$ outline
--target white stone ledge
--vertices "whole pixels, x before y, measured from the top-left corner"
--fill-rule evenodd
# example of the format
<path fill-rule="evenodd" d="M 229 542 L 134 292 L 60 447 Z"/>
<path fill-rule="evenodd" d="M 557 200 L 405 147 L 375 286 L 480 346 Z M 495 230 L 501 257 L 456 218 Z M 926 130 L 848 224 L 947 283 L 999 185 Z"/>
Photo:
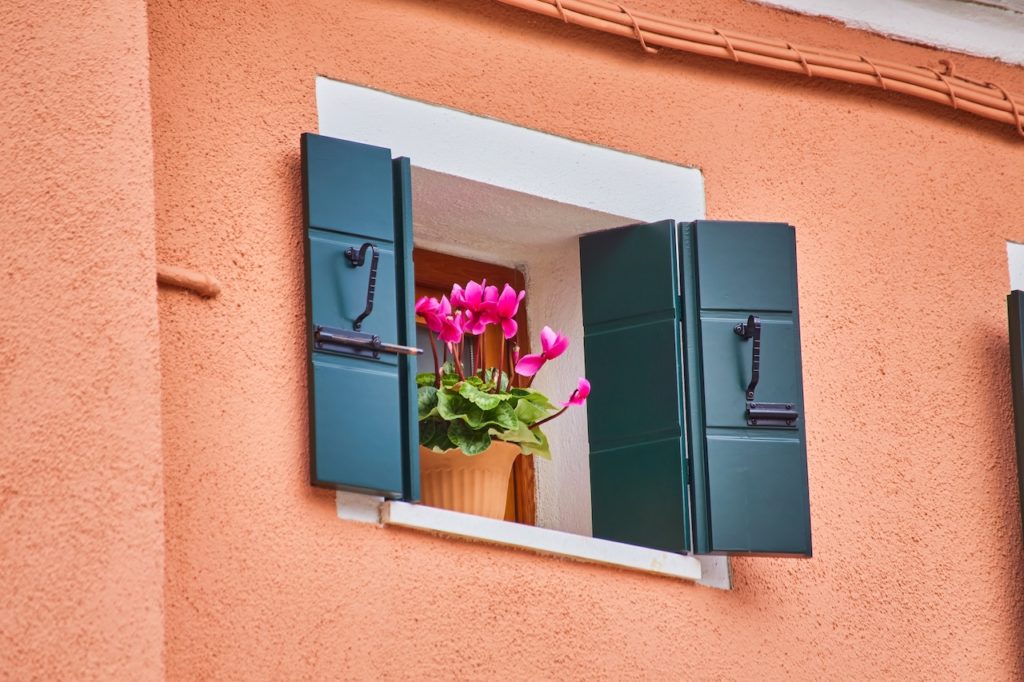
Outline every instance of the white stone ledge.
<path fill-rule="evenodd" d="M 525 549 L 539 553 L 696 581 L 700 581 L 702 576 L 701 562 L 695 557 L 646 548 L 563 532 L 397 501 L 385 501 L 380 510 L 380 519 L 383 524 L 423 530 L 435 533 Z"/>

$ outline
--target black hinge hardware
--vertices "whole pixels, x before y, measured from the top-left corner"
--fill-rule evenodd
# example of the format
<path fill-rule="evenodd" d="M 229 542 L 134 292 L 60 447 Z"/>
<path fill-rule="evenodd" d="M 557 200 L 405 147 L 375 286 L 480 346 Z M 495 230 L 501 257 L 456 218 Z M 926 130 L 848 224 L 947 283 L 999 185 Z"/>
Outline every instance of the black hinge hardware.
<path fill-rule="evenodd" d="M 381 353 L 409 355 L 419 355 L 423 349 L 382 342 L 379 336 L 367 333 L 344 330 L 317 325 L 314 329 L 314 343 L 317 350 L 366 357 L 379 358 Z"/>
<path fill-rule="evenodd" d="M 752 349 L 752 361 L 751 378 L 746 390 L 746 420 L 748 425 L 767 427 L 794 427 L 799 415 L 792 403 L 777 403 L 755 402 L 755 392 L 760 378 L 761 334 L 761 319 L 755 315 L 749 315 L 746 323 L 737 324 L 734 328 L 734 332 L 744 340 L 753 340 Z"/>
<path fill-rule="evenodd" d="M 364 319 L 370 315 L 373 309 L 379 254 L 377 247 L 369 242 L 363 243 L 358 251 L 353 247 L 349 247 L 344 253 L 353 267 L 361 267 L 365 262 L 367 249 L 372 249 L 372 256 L 368 284 L 365 310 L 353 321 L 353 329 L 359 332 Z"/>

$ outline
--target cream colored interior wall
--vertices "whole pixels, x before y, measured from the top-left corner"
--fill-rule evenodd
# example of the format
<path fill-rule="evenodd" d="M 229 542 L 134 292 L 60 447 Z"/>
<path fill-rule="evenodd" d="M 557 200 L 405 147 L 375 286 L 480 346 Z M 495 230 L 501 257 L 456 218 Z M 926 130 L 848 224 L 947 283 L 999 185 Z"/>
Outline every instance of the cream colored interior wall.
<path fill-rule="evenodd" d="M 629 223 L 630 219 L 597 213 L 511 192 L 504 207 L 517 210 L 505 213 L 519 216 L 518 228 L 500 218 L 499 203 L 485 201 L 494 198 L 494 189 L 461 178 L 439 178 L 415 169 L 413 187 L 416 244 L 425 248 L 517 267 L 526 272 L 528 323 L 533 350 L 539 350 L 539 330 L 547 325 L 572 339 L 567 352 L 544 367 L 532 384 L 556 402 L 564 401 L 585 374 L 577 233 Z M 536 458 L 537 525 L 590 536 L 592 532 L 589 484 L 589 453 L 586 408 L 574 408 L 545 427 L 553 455 L 551 460 Z M 496 208 L 494 217 L 476 221 L 438 214 L 437 207 L 444 205 L 443 197 L 455 195 L 468 202 L 476 191 L 480 200 L 479 206 Z M 546 233 L 541 246 L 528 240 L 515 241 L 515 232 L 530 233 L 533 227 Z M 452 183 L 462 186 L 456 193 Z M 472 216 L 475 210 L 468 210 L 465 215 Z"/>

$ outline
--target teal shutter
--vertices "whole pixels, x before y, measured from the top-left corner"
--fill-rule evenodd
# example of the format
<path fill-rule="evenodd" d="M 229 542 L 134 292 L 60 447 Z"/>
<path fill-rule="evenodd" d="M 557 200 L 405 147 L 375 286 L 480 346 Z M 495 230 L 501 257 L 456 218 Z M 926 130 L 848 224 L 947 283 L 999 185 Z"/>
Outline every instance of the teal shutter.
<path fill-rule="evenodd" d="M 586 372 L 594 388 L 587 402 L 593 527 L 595 537 L 677 552 L 689 549 L 686 489 L 687 483 L 682 412 L 681 347 L 675 222 L 666 221 L 583 235 L 580 240 L 582 299 Z"/>
<path fill-rule="evenodd" d="M 302 172 L 306 230 L 306 286 L 309 353 L 308 375 L 311 483 L 316 486 L 366 492 L 393 498 L 419 499 L 419 484 L 414 357 L 371 347 L 374 339 L 385 345 L 414 345 L 413 282 L 410 172 L 408 159 L 392 159 L 390 150 L 306 133 L 302 137 Z M 362 318 L 371 288 L 373 295 L 372 312 Z M 371 272 L 376 265 L 376 276 L 371 285 Z M 365 259 L 358 264 L 360 251 Z"/>
<path fill-rule="evenodd" d="M 1017 467 L 1019 486 L 1019 500 L 1021 509 L 1022 523 L 1024 523 L 1024 291 L 1014 290 L 1007 296 L 1009 328 L 1010 362 L 1014 417 L 1016 439 Z"/>
<path fill-rule="evenodd" d="M 698 221 L 682 228 L 680 254 L 684 312 L 684 360 L 687 386 L 689 446 L 693 469 L 694 550 L 698 553 L 754 553 L 811 556 L 811 548 L 794 229 L 783 223 L 758 223 Z M 747 395 L 753 372 L 753 349 L 760 343 L 759 377 L 753 401 Z M 743 337 L 752 335 L 751 315 L 760 322 L 760 339 Z"/>

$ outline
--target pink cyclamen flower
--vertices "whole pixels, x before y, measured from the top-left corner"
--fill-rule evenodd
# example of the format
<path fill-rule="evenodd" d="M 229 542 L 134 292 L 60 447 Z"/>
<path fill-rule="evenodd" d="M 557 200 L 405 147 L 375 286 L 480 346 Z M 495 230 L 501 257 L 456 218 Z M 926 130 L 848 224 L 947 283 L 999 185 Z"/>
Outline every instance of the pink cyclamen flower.
<path fill-rule="evenodd" d="M 465 332 L 474 335 L 481 335 L 485 330 L 489 323 L 488 319 L 482 314 L 466 310 L 460 312 L 463 316 L 463 328 Z"/>
<path fill-rule="evenodd" d="M 521 302 L 525 296 L 525 291 L 516 292 L 510 285 L 506 283 L 500 295 L 496 295 L 496 300 L 488 314 L 491 322 L 501 324 L 504 336 L 507 340 L 514 337 L 519 329 L 515 319 Z"/>
<path fill-rule="evenodd" d="M 460 310 L 453 315 L 446 315 L 441 318 L 442 324 L 442 328 L 439 333 L 439 337 L 443 342 L 450 343 L 459 343 L 462 339 L 464 331 L 464 324 L 463 315 Z"/>
<path fill-rule="evenodd" d="M 583 377 L 578 380 L 578 386 L 567 402 L 562 403 L 563 407 L 583 405 L 590 392 L 591 386 L 589 381 Z"/>
<path fill-rule="evenodd" d="M 415 312 L 423 317 L 428 328 L 432 331 L 436 333 L 441 331 L 443 327 L 443 313 L 441 313 L 442 303 L 435 298 L 424 296 L 417 301 L 415 305 Z"/>
<path fill-rule="evenodd" d="M 465 296 L 464 289 L 458 284 L 454 284 L 450 296 L 450 301 L 453 306 L 457 308 L 464 306 Z"/>
<path fill-rule="evenodd" d="M 466 286 L 462 296 L 461 304 L 466 310 L 474 312 L 481 312 L 485 307 L 486 278 L 480 283 L 471 280 Z M 452 289 L 454 294 L 455 288 Z"/>
<path fill-rule="evenodd" d="M 483 333 L 488 325 L 497 321 L 493 316 L 492 312 L 498 298 L 498 291 L 496 286 L 486 286 L 486 279 L 480 283 L 471 280 L 463 290 L 458 284 L 453 286 L 453 303 L 458 299 L 457 307 L 461 307 L 464 313 L 463 328 L 465 332 L 475 335 L 479 335 Z"/>
<path fill-rule="evenodd" d="M 529 354 L 524 356 L 516 363 L 515 372 L 523 376 L 534 376 L 547 361 L 556 358 L 565 351 L 569 343 L 568 337 L 556 333 L 546 325 L 541 332 L 542 353 L 538 354 Z"/>

